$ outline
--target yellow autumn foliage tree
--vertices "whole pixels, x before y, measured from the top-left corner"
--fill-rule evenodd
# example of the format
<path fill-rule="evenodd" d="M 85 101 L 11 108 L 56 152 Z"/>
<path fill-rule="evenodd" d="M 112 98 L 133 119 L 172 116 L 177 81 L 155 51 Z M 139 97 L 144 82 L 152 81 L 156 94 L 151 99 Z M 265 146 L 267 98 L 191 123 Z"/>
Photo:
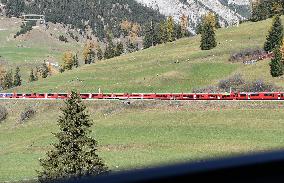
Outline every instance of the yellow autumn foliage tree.
<path fill-rule="evenodd" d="M 216 28 L 217 23 L 216 20 L 216 15 L 214 13 L 210 12 L 206 14 L 202 17 L 203 19 L 203 25 L 207 24 L 208 26 L 208 24 L 215 28 Z"/>
<path fill-rule="evenodd" d="M 94 60 L 94 55 L 95 51 L 94 53 L 95 44 L 92 42 L 87 42 L 84 47 L 83 53 L 83 57 L 85 64 L 89 64 L 93 62 Z"/>
<path fill-rule="evenodd" d="M 63 57 L 63 61 L 64 65 L 63 66 L 64 70 L 71 70 L 73 66 L 73 53 L 69 51 L 68 51 L 64 53 Z"/>

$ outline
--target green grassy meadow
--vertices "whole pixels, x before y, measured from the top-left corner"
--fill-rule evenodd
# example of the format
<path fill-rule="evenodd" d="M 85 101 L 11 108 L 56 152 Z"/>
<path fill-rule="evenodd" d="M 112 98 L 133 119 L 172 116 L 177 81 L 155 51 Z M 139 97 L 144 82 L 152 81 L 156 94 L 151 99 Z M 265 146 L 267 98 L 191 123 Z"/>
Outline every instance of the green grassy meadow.
<path fill-rule="evenodd" d="M 23 36 L 20 36 L 14 39 L 14 36 L 20 29 L 21 22 L 20 19 L 11 19 L 2 17 L 0 20 L 0 63 L 5 65 L 6 69 L 13 69 L 18 65 L 21 69 L 21 74 L 23 78 L 24 84 L 27 81 L 31 68 L 34 68 L 39 65 L 46 61 L 58 62 L 61 63 L 63 54 L 66 50 L 71 50 L 75 52 L 81 50 L 81 44 L 79 43 L 71 42 L 67 43 L 61 42 L 53 36 L 50 35 L 52 31 L 45 31 L 41 29 L 36 28 Z"/>
<path fill-rule="evenodd" d="M 134 168 L 157 166 L 163 164 L 229 156 L 281 148 L 284 148 L 284 109 L 284 103 L 256 102 L 245 103 L 241 102 L 156 102 L 152 101 L 146 102 L 134 102 L 131 106 L 126 106 L 120 102 L 92 102 L 85 103 L 94 123 L 92 135 L 99 141 L 99 153 L 109 167 L 115 171 Z M 58 131 L 56 120 L 59 114 L 58 109 L 63 105 L 62 101 L 53 102 L 47 101 L 38 102 L 14 101 L 1 101 L 1 105 L 7 106 L 9 113 L 9 118 L 0 124 L 0 181 L 15 181 L 36 178 L 36 170 L 40 169 L 38 159 L 45 156 L 46 151 L 50 150 L 50 144 L 56 142 L 51 132 Z M 19 123 L 20 112 L 30 106 L 37 110 L 37 115 L 29 121 L 23 123 Z"/>
<path fill-rule="evenodd" d="M 217 84 L 220 79 L 226 78 L 236 73 L 244 75 L 246 79 L 251 80 L 261 79 L 265 81 L 274 83 L 280 86 L 284 86 L 284 80 L 277 78 L 275 79 L 270 76 L 269 65 L 269 60 L 261 61 L 254 65 L 245 65 L 241 63 L 230 63 L 228 60 L 231 54 L 249 48 L 260 48 L 264 45 L 265 38 L 271 24 L 271 20 L 268 20 L 260 22 L 254 23 L 249 22 L 241 24 L 239 27 L 232 27 L 217 30 L 218 47 L 209 51 L 201 51 L 199 47 L 200 43 L 200 36 L 182 39 L 175 42 L 161 45 L 148 49 L 108 60 L 101 61 L 91 65 L 83 66 L 77 69 L 54 76 L 47 79 L 20 87 L 14 90 L 21 92 L 67 92 L 73 89 L 77 89 L 83 92 L 97 92 L 99 87 L 105 93 L 120 92 L 191 92 L 192 89 Z"/>

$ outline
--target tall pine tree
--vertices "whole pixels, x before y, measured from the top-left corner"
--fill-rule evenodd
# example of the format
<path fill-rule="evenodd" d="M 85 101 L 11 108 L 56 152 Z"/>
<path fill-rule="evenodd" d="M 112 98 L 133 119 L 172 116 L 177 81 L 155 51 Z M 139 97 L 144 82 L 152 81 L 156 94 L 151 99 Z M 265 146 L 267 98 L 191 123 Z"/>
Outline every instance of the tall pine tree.
<path fill-rule="evenodd" d="M 167 42 L 170 42 L 175 41 L 175 35 L 174 28 L 175 24 L 174 26 L 174 21 L 172 16 L 169 16 L 166 23 L 166 30 L 167 38 Z"/>
<path fill-rule="evenodd" d="M 73 56 L 73 66 L 76 68 L 80 67 L 79 66 L 79 61 L 77 53 Z"/>
<path fill-rule="evenodd" d="M 208 50 L 212 49 L 217 46 L 215 35 L 214 27 L 209 23 L 205 23 L 202 28 L 201 35 L 201 44 L 200 46 L 202 50 Z"/>
<path fill-rule="evenodd" d="M 274 50 L 276 48 L 282 45 L 283 35 L 283 28 L 280 17 L 278 14 L 273 20 L 273 24 L 270 30 L 265 43 L 264 46 L 264 50 L 268 52 L 268 51 L 270 52 Z"/>
<path fill-rule="evenodd" d="M 20 69 L 21 68 L 17 67 L 15 72 L 14 79 L 14 86 L 15 86 L 18 87 L 16 86 L 21 86 L 22 82 L 20 74 Z"/>
<path fill-rule="evenodd" d="M 86 107 L 82 103 L 80 96 L 75 92 L 73 91 L 69 99 L 65 102 L 65 106 L 62 110 L 63 114 L 59 117 L 58 124 L 60 132 L 55 134 L 55 136 L 58 140 L 58 143 L 54 145 L 53 149 L 48 152 L 46 158 L 39 160 L 43 170 L 39 173 L 39 180 L 42 182 L 51 181 L 61 179 L 69 179 L 74 178 L 78 179 L 84 176 L 93 176 L 105 173 L 109 170 L 97 154 L 97 142 L 94 138 L 90 137 L 90 127 L 92 126 L 92 122 L 89 116 L 85 111 Z"/>
<path fill-rule="evenodd" d="M 143 44 L 144 49 L 146 49 L 152 46 L 153 46 L 157 45 L 155 43 L 154 37 L 156 33 L 155 32 L 155 28 L 152 21 L 151 22 L 151 23 L 146 26 L 145 37 L 144 35 Z"/>
<path fill-rule="evenodd" d="M 42 65 L 40 72 L 41 73 L 41 77 L 43 78 L 47 78 L 49 74 L 49 70 L 47 65 L 45 61 Z"/>
<path fill-rule="evenodd" d="M 276 48 L 274 51 L 274 58 L 272 58 L 270 65 L 270 72 L 273 77 L 278 77 L 283 75 L 283 71 L 284 67 L 283 63 L 282 54 L 279 48 Z"/>
<path fill-rule="evenodd" d="M 115 56 L 119 56 L 123 54 L 124 52 L 124 47 L 122 43 L 120 42 L 118 43 L 117 43 L 115 51 Z"/>
<path fill-rule="evenodd" d="M 34 75 L 34 71 L 35 70 L 31 69 L 29 78 L 29 82 L 33 82 L 37 80 L 36 76 Z"/>
<path fill-rule="evenodd" d="M 98 60 L 102 60 L 103 58 L 103 53 L 101 48 L 99 44 L 98 43 L 97 52 L 97 56 Z"/>

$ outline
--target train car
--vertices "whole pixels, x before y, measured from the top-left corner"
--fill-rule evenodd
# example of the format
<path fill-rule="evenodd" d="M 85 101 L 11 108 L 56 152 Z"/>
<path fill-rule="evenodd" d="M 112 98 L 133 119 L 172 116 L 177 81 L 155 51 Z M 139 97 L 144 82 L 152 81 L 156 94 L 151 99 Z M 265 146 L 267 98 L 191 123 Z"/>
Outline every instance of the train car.
<path fill-rule="evenodd" d="M 209 100 L 215 100 L 217 101 L 222 100 L 226 101 L 227 100 L 284 100 L 284 92 L 257 92 L 253 93 L 247 92 L 242 92 L 238 93 L 105 93 L 107 94 L 99 93 L 83 93 L 79 95 L 83 100 L 87 99 L 92 100 L 186 100 L 190 101 L 191 100 L 195 101 L 202 100 L 206 101 Z M 70 98 L 70 93 L 0 93 L 0 99 L 40 99 L 44 100 L 45 99 L 55 100 L 60 99 L 62 100 Z"/>

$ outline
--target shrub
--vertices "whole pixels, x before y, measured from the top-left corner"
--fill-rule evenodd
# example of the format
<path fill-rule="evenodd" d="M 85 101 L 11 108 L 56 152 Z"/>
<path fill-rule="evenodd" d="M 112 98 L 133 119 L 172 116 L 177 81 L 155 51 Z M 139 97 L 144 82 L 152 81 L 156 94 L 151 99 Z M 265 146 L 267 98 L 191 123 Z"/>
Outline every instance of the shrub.
<path fill-rule="evenodd" d="M 222 79 L 219 83 L 219 87 L 220 89 L 228 92 L 229 90 L 230 92 L 230 88 L 232 91 L 237 91 L 240 87 L 240 86 L 245 84 L 245 80 L 243 78 L 240 74 L 237 74 L 227 79 L 223 80 Z"/>
<path fill-rule="evenodd" d="M 23 34 L 25 34 L 33 29 L 31 28 L 36 25 L 36 22 L 34 21 L 30 21 L 25 24 L 22 24 L 21 26 L 21 30 L 16 33 L 16 35 L 14 35 L 14 39 L 15 38 Z"/>
<path fill-rule="evenodd" d="M 66 37 L 62 35 L 60 35 L 59 38 L 60 41 L 67 43 L 68 41 Z"/>
<path fill-rule="evenodd" d="M 21 114 L 20 118 L 20 122 L 23 122 L 28 120 L 32 118 L 36 113 L 36 111 L 34 109 L 30 108 L 26 108 Z"/>
<path fill-rule="evenodd" d="M 2 106 L 0 106 L 0 122 L 4 121 L 7 117 L 8 116 L 8 112 L 6 108 Z"/>
<path fill-rule="evenodd" d="M 247 49 L 243 50 L 239 52 L 231 54 L 230 58 L 229 59 L 230 62 L 242 62 L 254 60 L 258 60 L 257 61 L 262 59 L 267 53 L 262 49 Z"/>
<path fill-rule="evenodd" d="M 278 88 L 272 84 L 268 84 L 261 80 L 258 80 L 247 84 L 242 87 L 242 91 L 247 92 L 272 92 L 276 90 Z"/>

